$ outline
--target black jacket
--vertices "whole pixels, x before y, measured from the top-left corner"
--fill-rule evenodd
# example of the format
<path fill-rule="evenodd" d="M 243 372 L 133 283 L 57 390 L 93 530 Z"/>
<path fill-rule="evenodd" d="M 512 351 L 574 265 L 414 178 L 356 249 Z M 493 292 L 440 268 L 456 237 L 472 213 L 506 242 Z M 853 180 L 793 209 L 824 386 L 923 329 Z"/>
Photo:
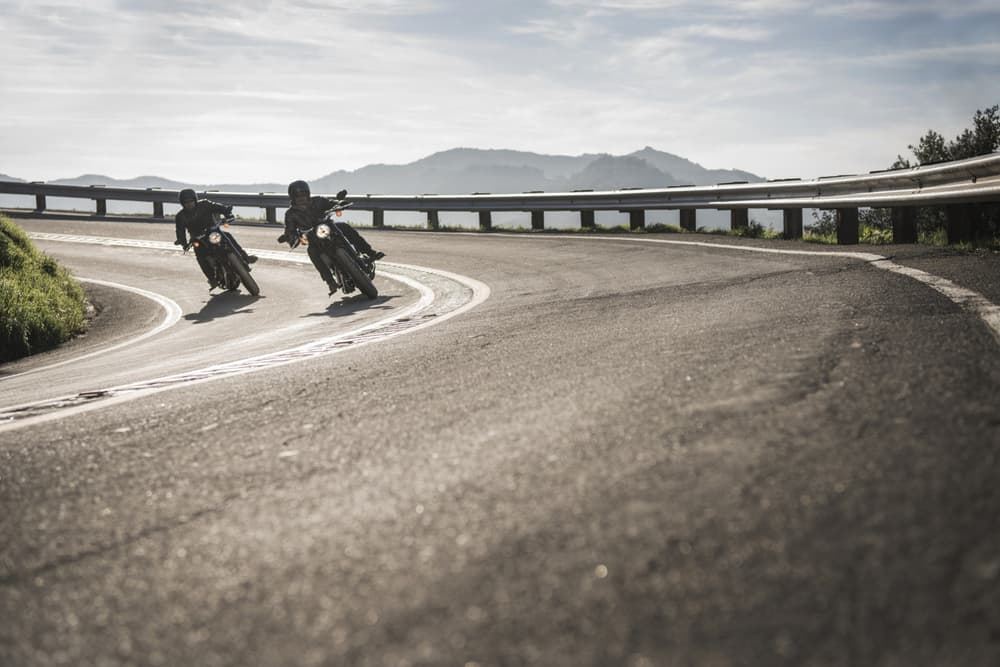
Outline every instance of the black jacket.
<path fill-rule="evenodd" d="M 293 245 L 298 235 L 296 230 L 312 227 L 321 221 L 325 213 L 336 205 L 335 201 L 319 196 L 311 196 L 308 207 L 304 209 L 295 207 L 288 208 L 285 213 L 285 233 L 289 246 Z"/>
<path fill-rule="evenodd" d="M 227 215 L 231 212 L 232 207 L 203 199 L 197 202 L 194 210 L 190 212 L 182 208 L 175 216 L 175 226 L 176 238 L 179 244 L 186 244 L 188 240 L 185 235 L 185 231 L 193 238 L 204 233 L 210 227 L 214 224 L 213 214 L 223 214 Z"/>

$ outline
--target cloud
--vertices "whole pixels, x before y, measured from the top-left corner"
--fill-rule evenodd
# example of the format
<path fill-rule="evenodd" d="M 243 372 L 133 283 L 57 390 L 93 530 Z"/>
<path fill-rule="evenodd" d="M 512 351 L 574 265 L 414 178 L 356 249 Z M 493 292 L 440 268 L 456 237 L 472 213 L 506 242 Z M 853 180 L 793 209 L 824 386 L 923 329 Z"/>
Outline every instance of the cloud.
<path fill-rule="evenodd" d="M 688 25 L 667 31 L 665 36 L 675 39 L 683 39 L 689 41 L 704 39 L 722 40 L 738 42 L 760 42 L 764 41 L 774 34 L 774 30 L 764 26 L 725 22 L 713 24 L 704 23 Z"/>
<path fill-rule="evenodd" d="M 815 3 L 814 8 L 817 14 L 823 16 L 833 16 L 873 20 L 890 20 L 909 15 L 925 14 L 945 18 L 964 17 L 982 14 L 1000 14 L 1000 8 L 991 0 L 971 0 L 967 2 L 940 2 L 936 0 L 855 0 L 839 3 Z"/>
<path fill-rule="evenodd" d="M 510 0 L 506 3 L 447 0 L 382 0 L 335 3 L 250 0 L 215 3 L 98 0 L 87 4 L 49 0 L 41 4 L 5 3 L 5 66 L 0 69 L 1 171 L 32 179 L 99 171 L 121 176 L 155 172 L 181 180 L 211 182 L 312 177 L 373 162 L 406 162 L 457 145 L 556 152 L 627 152 L 648 144 L 682 154 L 710 166 L 742 167 L 759 173 L 808 176 L 806 161 L 828 160 L 835 171 L 881 167 L 932 125 L 948 135 L 978 108 L 998 101 L 982 97 L 996 79 L 1000 54 L 988 20 L 989 3 L 853 2 L 846 6 L 812 0 L 590 0 Z"/>
<path fill-rule="evenodd" d="M 595 10 L 607 13 L 658 13 L 665 14 L 679 11 L 695 13 L 718 12 L 730 15 L 743 15 L 762 12 L 785 13 L 804 9 L 812 3 L 806 0 L 631 0 L 549 0 L 552 6 L 564 9 L 581 10 Z"/>

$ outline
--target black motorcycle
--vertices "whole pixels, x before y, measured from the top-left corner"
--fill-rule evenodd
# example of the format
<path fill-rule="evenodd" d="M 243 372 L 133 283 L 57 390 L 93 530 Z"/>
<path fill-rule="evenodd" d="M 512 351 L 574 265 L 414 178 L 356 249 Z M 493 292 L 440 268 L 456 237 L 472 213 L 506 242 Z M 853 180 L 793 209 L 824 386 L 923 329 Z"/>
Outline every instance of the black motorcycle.
<path fill-rule="evenodd" d="M 358 288 L 369 299 L 377 299 L 378 291 L 373 282 L 376 264 L 365 255 L 359 252 L 338 227 L 333 219 L 352 204 L 338 197 L 333 208 L 326 212 L 323 220 L 311 227 L 296 230 L 298 236 L 293 242 L 293 249 L 301 244 L 313 244 L 320 249 L 320 257 L 330 269 L 343 293 L 348 295 Z M 287 242 L 286 234 L 282 234 L 278 239 L 279 242 Z M 338 193 L 342 197 L 347 195 Z"/>
<path fill-rule="evenodd" d="M 250 267 L 233 245 L 228 234 L 224 231 L 235 218 L 229 217 L 217 221 L 203 233 L 193 238 L 189 244 L 184 247 L 186 252 L 191 246 L 207 249 L 205 256 L 214 270 L 214 282 L 227 290 L 237 290 L 241 283 L 252 296 L 258 296 L 260 292 L 259 287 L 250 273 Z"/>

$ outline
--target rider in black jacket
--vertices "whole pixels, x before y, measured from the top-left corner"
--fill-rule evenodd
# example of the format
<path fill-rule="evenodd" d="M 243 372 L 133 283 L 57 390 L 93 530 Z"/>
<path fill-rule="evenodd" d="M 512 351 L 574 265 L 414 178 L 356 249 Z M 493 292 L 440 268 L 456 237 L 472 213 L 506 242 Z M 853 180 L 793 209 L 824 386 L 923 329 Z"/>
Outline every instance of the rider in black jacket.
<path fill-rule="evenodd" d="M 191 240 L 202 234 L 214 224 L 213 214 L 230 216 L 232 212 L 232 206 L 223 205 L 206 199 L 199 200 L 194 190 L 186 188 L 179 193 L 179 201 L 182 207 L 175 217 L 175 229 L 176 237 L 175 244 L 187 248 L 190 242 L 185 234 L 190 234 Z M 199 265 L 209 282 L 209 291 L 219 286 L 215 281 L 215 272 L 207 257 L 207 249 L 196 246 L 194 251 Z M 248 264 L 256 263 L 257 257 L 246 253 L 231 234 L 224 232 L 234 247 Z"/>
<path fill-rule="evenodd" d="M 316 226 L 323 218 L 325 213 L 336 205 L 336 201 L 320 196 L 311 196 L 309 185 L 304 181 L 296 180 L 287 187 L 291 205 L 285 214 L 285 233 L 283 237 L 290 246 L 294 246 L 297 236 L 297 230 Z M 335 222 L 336 226 L 341 230 L 350 242 L 358 251 L 366 255 L 373 262 L 385 256 L 383 252 L 376 251 L 370 245 L 355 229 L 345 222 Z M 339 287 L 330 269 L 322 259 L 318 247 L 310 245 L 307 250 L 308 254 L 316 269 L 327 284 L 332 295 Z M 338 193 L 338 198 L 346 197 L 346 192 Z"/>

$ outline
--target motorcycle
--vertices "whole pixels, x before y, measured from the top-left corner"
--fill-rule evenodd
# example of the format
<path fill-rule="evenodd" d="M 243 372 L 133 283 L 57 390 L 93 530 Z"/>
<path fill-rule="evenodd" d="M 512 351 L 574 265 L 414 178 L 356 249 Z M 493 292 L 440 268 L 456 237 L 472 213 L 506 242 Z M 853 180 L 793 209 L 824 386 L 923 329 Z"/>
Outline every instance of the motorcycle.
<path fill-rule="evenodd" d="M 234 221 L 234 217 L 229 217 L 218 220 L 203 233 L 195 237 L 184 248 L 185 252 L 191 247 L 207 249 L 206 257 L 215 270 L 215 283 L 227 290 L 237 290 L 241 283 L 252 296 L 259 296 L 260 290 L 255 280 L 250 274 L 250 267 L 233 245 L 224 229 L 229 227 L 230 223 Z"/>
<path fill-rule="evenodd" d="M 373 282 L 375 271 L 375 263 L 357 250 L 335 223 L 333 218 L 341 216 L 343 210 L 351 206 L 350 202 L 345 202 L 346 191 L 338 192 L 334 207 L 326 212 L 322 220 L 312 227 L 296 229 L 297 238 L 293 240 L 292 248 L 313 244 L 320 249 L 320 257 L 330 269 L 344 294 L 350 294 L 357 288 L 369 299 L 377 299 L 378 291 Z M 286 234 L 282 234 L 278 239 L 279 243 L 287 242 Z"/>

